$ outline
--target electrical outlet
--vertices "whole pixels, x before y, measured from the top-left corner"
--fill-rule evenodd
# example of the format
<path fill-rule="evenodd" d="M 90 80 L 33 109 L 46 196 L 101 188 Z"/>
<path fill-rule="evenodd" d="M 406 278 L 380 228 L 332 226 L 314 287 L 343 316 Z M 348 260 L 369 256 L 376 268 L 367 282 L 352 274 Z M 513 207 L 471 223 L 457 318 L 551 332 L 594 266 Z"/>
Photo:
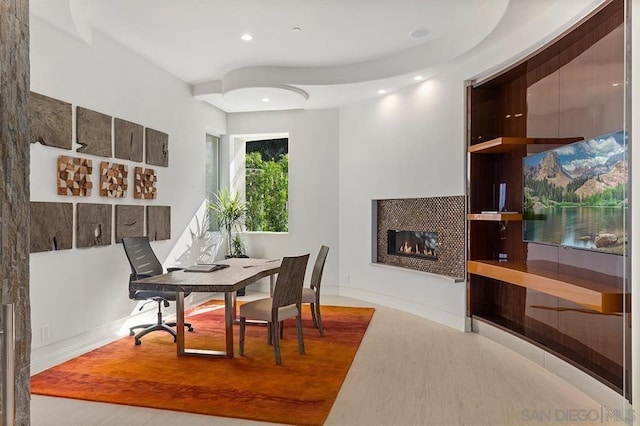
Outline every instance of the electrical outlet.
<path fill-rule="evenodd" d="M 48 340 L 50 337 L 50 330 L 49 325 L 46 325 L 41 327 L 41 340 L 44 341 Z"/>

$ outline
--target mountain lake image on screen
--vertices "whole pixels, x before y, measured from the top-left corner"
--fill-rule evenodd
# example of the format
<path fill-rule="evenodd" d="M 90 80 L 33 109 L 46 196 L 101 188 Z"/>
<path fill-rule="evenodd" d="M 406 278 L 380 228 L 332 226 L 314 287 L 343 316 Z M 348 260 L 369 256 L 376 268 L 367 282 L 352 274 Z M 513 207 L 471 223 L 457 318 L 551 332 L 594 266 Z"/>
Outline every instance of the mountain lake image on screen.
<path fill-rule="evenodd" d="M 628 212 L 628 176 L 627 172 L 628 150 L 626 135 L 622 130 L 527 156 L 523 159 L 524 215 L 523 237 L 525 241 L 598 251 L 623 255 L 626 249 L 627 231 L 625 224 Z"/>

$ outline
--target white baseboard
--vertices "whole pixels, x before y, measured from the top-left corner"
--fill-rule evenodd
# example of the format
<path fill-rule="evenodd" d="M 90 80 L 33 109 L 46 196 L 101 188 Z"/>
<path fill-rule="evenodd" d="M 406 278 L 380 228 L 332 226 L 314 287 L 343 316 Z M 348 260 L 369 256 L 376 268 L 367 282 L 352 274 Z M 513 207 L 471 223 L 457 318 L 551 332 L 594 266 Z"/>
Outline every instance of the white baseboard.
<path fill-rule="evenodd" d="M 122 337 L 119 333 L 122 326 L 125 320 L 123 319 L 66 339 L 57 341 L 47 345 L 32 350 L 31 355 L 31 374 L 33 375 L 73 358 L 116 340 Z"/>
<path fill-rule="evenodd" d="M 91 330 L 32 350 L 31 355 L 31 375 L 35 374 L 114 341 L 124 336 L 123 329 L 127 323 L 155 322 L 155 307 L 141 311 L 131 316 L 114 321 Z M 194 307 L 212 298 L 210 293 L 193 293 L 185 302 L 185 308 Z M 166 319 L 170 319 L 175 316 L 175 307 L 173 303 L 170 308 L 163 310 L 163 314 Z"/>
<path fill-rule="evenodd" d="M 465 327 L 466 319 L 464 315 L 459 315 L 439 309 L 433 306 L 422 303 L 412 300 L 372 292 L 365 290 L 341 286 L 337 289 L 340 296 L 349 297 L 386 306 L 416 315 L 439 323 L 450 327 L 460 331 L 465 331 Z M 335 288 L 322 288 L 328 290 L 327 293 L 332 294 Z"/>

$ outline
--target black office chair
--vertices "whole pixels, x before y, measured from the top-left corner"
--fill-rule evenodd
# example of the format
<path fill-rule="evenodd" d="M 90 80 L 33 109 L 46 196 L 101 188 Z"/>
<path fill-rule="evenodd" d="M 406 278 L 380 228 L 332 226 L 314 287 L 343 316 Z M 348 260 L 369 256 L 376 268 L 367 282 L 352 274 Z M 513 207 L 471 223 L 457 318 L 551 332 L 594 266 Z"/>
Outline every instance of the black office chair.
<path fill-rule="evenodd" d="M 170 301 L 176 301 L 176 292 L 153 291 L 132 289 L 131 282 L 148 277 L 159 275 L 164 273 L 164 269 L 151 248 L 148 237 L 127 237 L 122 239 L 124 249 L 131 267 L 131 272 L 129 282 L 129 298 L 135 300 L 146 300 L 149 302 L 155 302 L 158 304 L 157 323 L 138 325 L 130 328 L 130 336 L 135 335 L 135 344 L 140 345 L 143 336 L 153 331 L 160 330 L 166 331 L 173 336 L 175 343 L 177 334 L 175 330 L 171 328 L 176 326 L 175 322 L 165 323 L 162 318 L 162 305 L 168 307 Z M 191 332 L 193 329 L 190 323 L 183 324 Z M 182 268 L 167 268 L 168 273 Z M 140 328 L 144 329 L 136 334 L 133 331 Z M 144 307 L 145 303 L 140 308 L 140 310 Z M 185 292 L 185 297 L 189 294 Z"/>

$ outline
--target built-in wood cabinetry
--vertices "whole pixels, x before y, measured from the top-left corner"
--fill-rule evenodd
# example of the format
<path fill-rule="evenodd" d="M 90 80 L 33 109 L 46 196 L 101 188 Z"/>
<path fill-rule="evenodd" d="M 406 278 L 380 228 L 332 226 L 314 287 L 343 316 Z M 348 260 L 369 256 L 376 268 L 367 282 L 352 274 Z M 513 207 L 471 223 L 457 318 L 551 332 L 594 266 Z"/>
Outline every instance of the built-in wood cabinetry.
<path fill-rule="evenodd" d="M 523 240 L 523 158 L 529 154 L 623 129 L 624 93 L 612 91 L 612 84 L 624 71 L 624 4 L 617 0 L 609 3 L 578 27 L 532 57 L 499 75 L 468 86 L 468 227 L 467 270 L 469 287 L 468 313 L 474 320 L 489 322 L 540 346 L 577 366 L 628 397 L 630 368 L 625 362 L 625 340 L 631 334 L 625 295 L 628 288 L 625 257 L 558 246 L 548 246 Z M 506 184 L 503 212 L 498 211 L 499 184 Z M 590 68 L 597 63 L 611 73 L 595 75 Z M 575 93 L 576 80 L 580 81 L 589 96 Z"/>

